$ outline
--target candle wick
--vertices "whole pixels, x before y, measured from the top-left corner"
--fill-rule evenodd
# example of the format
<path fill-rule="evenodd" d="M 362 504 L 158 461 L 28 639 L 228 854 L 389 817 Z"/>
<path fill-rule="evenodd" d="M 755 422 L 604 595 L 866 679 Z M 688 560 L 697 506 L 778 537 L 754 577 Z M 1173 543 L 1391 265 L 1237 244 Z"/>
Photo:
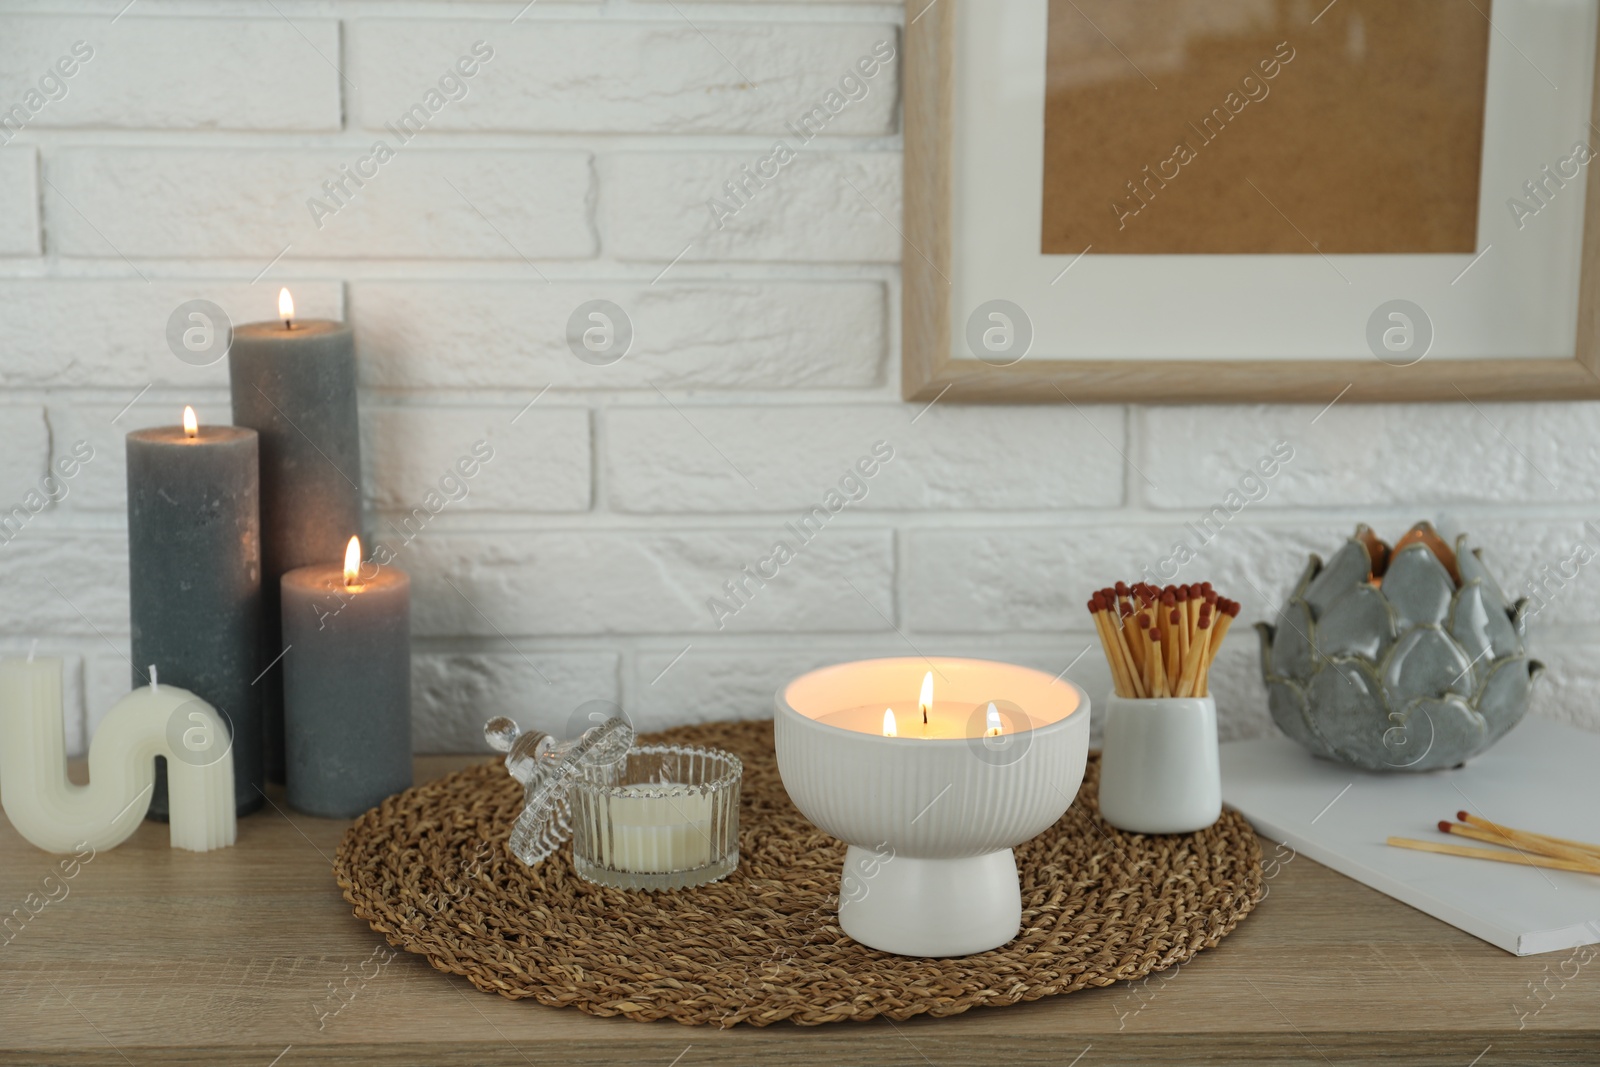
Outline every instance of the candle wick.
<path fill-rule="evenodd" d="M 150 684 L 152 692 L 158 692 L 158 674 L 156 665 L 152 664 L 149 667 Z"/>

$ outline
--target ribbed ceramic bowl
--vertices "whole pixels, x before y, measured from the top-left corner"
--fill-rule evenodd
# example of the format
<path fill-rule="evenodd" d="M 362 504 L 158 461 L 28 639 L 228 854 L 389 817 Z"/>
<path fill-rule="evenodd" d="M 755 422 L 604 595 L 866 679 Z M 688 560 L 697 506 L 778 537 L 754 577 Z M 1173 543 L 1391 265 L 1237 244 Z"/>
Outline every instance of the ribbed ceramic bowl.
<path fill-rule="evenodd" d="M 962 956 L 997 948 L 1017 936 L 1021 920 L 1020 884 L 1012 848 L 1051 827 L 1072 804 L 1085 772 L 1090 725 L 1088 697 L 1074 685 L 1031 669 L 979 660 L 906 658 L 856 662 L 822 669 L 796 679 L 776 695 L 775 742 L 781 779 L 796 807 L 817 826 L 848 844 L 842 868 L 838 915 L 841 929 L 863 945 L 898 954 L 929 957 Z M 818 721 L 818 717 L 845 710 L 891 705 L 914 692 L 925 671 L 932 669 L 940 701 L 959 705 L 969 736 L 952 738 L 888 737 Z M 1007 708 L 1001 736 L 983 736 L 990 701 Z"/>
<path fill-rule="evenodd" d="M 775 741 L 782 782 L 799 810 L 816 825 L 847 843 L 871 848 L 888 841 L 900 856 L 941 859 L 978 856 L 1026 842 L 1053 824 L 1070 805 L 1084 776 L 1089 740 L 1089 699 L 1076 685 L 1029 668 L 971 659 L 934 659 L 941 699 L 973 704 L 1002 698 L 1020 708 L 1036 726 L 998 738 L 936 739 L 888 738 L 818 722 L 815 717 L 852 706 L 903 702 L 929 668 L 931 661 L 909 657 L 835 665 L 798 677 L 776 695 Z"/>

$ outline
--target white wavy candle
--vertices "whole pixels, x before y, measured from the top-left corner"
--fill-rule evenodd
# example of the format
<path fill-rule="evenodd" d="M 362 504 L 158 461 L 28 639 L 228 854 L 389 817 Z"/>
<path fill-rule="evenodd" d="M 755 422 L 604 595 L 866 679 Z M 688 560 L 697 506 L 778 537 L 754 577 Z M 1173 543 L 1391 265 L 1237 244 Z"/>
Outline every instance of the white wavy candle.
<path fill-rule="evenodd" d="M 153 791 L 156 755 L 166 756 L 170 805 L 169 842 L 176 849 L 207 851 L 232 845 L 237 835 L 230 733 L 226 724 L 213 707 L 186 689 L 157 684 L 134 690 L 110 710 L 97 731 L 89 749 L 89 785 L 75 785 L 67 779 L 60 659 L 0 662 L 0 804 L 22 837 L 43 850 L 65 854 L 86 843 L 98 851 L 125 841 L 144 818 Z"/>

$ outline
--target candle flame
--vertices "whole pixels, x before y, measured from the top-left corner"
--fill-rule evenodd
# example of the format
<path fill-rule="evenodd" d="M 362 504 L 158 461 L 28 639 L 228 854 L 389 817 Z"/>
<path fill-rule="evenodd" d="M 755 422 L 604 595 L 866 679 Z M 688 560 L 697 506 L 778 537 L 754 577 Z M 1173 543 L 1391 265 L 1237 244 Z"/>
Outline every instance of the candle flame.
<path fill-rule="evenodd" d="M 1002 734 L 1003 726 L 1001 718 L 995 703 L 991 702 L 987 706 L 986 719 L 986 731 L 985 736 L 996 737 Z"/>
<path fill-rule="evenodd" d="M 933 703 L 933 673 L 930 671 L 925 674 L 922 684 L 919 699 L 919 708 L 924 726 L 928 724 L 930 710 Z"/>
<path fill-rule="evenodd" d="M 884 737 L 897 737 L 897 732 L 896 720 L 891 708 L 886 708 L 883 720 L 882 732 Z"/>
<path fill-rule="evenodd" d="M 198 435 L 198 422 L 196 414 L 192 406 L 185 406 L 182 417 L 182 424 L 186 438 L 193 439 Z"/>
<path fill-rule="evenodd" d="M 358 536 L 352 536 L 348 543 L 345 555 L 343 569 L 346 588 L 357 588 L 360 584 L 361 545 Z"/>
<path fill-rule="evenodd" d="M 287 287 L 280 289 L 279 300 L 279 313 L 284 323 L 286 329 L 291 328 L 294 315 L 294 303 Z"/>

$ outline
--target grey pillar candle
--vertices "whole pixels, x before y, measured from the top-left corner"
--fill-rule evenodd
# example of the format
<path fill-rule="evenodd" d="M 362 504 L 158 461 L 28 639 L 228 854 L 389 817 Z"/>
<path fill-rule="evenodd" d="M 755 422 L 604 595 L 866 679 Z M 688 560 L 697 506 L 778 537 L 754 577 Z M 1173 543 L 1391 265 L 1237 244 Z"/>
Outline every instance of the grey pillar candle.
<path fill-rule="evenodd" d="M 360 461 L 356 371 L 351 329 L 345 324 L 326 320 L 294 321 L 291 304 L 280 321 L 245 324 L 234 330 L 229 358 L 234 423 L 259 432 L 263 593 L 261 668 L 266 670 L 260 683 L 267 734 L 267 769 L 270 780 L 284 780 L 284 738 L 281 658 L 287 645 L 279 621 L 279 581 L 285 572 L 311 564 L 340 562 L 347 538 L 361 527 Z"/>
<path fill-rule="evenodd" d="M 287 748 L 287 799 L 293 808 L 311 815 L 341 818 L 354 817 L 412 784 L 410 691 L 409 576 L 395 568 L 359 563 L 359 546 L 352 538 L 350 563 L 304 567 L 285 574 L 281 582 L 283 633 L 291 651 L 284 659 L 284 701 Z"/>
<path fill-rule="evenodd" d="M 202 425 L 191 434 L 184 426 L 139 430 L 126 436 L 131 631 L 134 687 L 149 685 L 148 664 L 157 666 L 160 682 L 192 691 L 220 711 L 231 727 L 237 813 L 243 815 L 263 804 L 263 737 L 259 689 L 252 684 L 258 675 L 258 624 L 261 602 L 261 566 L 258 515 L 258 433 L 246 428 Z M 149 815 L 164 819 L 169 811 L 164 768 L 158 772 Z"/>

